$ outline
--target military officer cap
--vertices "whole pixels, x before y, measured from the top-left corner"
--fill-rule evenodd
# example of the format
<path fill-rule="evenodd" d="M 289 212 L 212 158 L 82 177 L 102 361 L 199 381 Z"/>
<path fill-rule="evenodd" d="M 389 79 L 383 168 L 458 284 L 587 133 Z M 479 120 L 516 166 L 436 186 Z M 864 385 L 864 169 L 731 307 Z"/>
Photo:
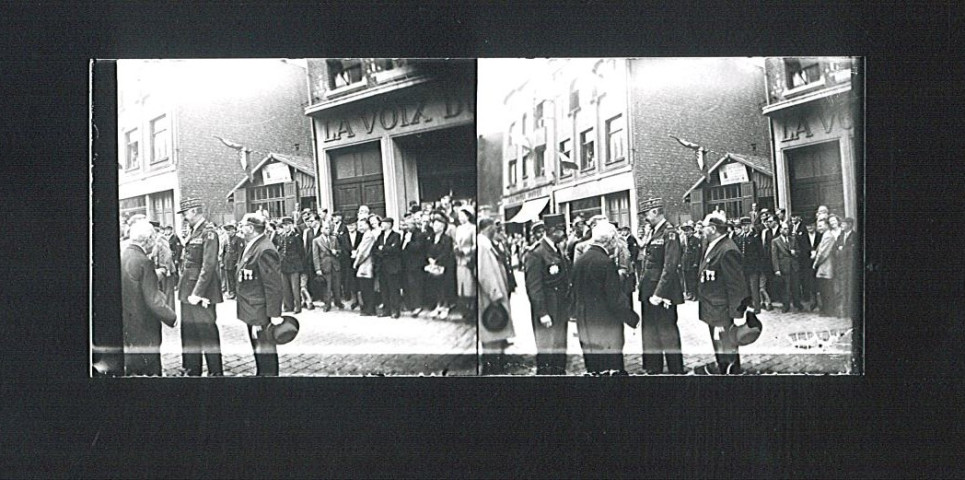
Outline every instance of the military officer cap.
<path fill-rule="evenodd" d="M 246 224 L 255 226 L 264 227 L 265 225 L 265 219 L 261 215 L 254 213 L 247 213 L 242 219 L 240 223 L 243 225 Z"/>
<path fill-rule="evenodd" d="M 641 209 L 641 213 L 644 213 L 656 208 L 663 208 L 664 204 L 662 198 L 657 197 L 651 198 L 642 203 Z"/>
<path fill-rule="evenodd" d="M 740 225 L 750 225 L 753 223 L 752 222 L 750 218 L 745 216 L 746 217 L 741 217 L 739 221 Z"/>
<path fill-rule="evenodd" d="M 545 225 L 546 229 L 551 231 L 557 229 L 564 230 L 565 232 L 566 227 L 564 215 L 560 214 L 548 214 L 543 216 L 543 222 Z"/>
<path fill-rule="evenodd" d="M 186 198 L 181 200 L 180 204 L 180 208 L 177 213 L 179 214 L 193 208 L 197 208 L 202 206 L 202 201 L 198 198 Z"/>
<path fill-rule="evenodd" d="M 286 217 L 282 217 L 281 222 L 283 225 L 286 224 L 292 224 L 295 222 L 294 221 L 291 217 L 285 216 Z"/>

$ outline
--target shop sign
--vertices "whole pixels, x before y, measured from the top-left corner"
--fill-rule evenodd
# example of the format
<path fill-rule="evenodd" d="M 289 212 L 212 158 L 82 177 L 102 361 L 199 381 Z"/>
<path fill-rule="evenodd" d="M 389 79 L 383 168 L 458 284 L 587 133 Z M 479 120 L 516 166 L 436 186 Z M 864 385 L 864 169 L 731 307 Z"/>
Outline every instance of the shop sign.
<path fill-rule="evenodd" d="M 324 143 L 354 138 L 358 134 L 371 135 L 376 132 L 389 132 L 401 130 L 414 126 L 427 124 L 438 121 L 438 119 L 447 120 L 466 114 L 474 114 L 474 106 L 471 102 L 461 99 L 446 97 L 442 102 L 428 103 L 424 100 L 412 103 L 389 103 L 352 115 L 341 118 L 323 120 Z"/>
<path fill-rule="evenodd" d="M 729 163 L 719 168 L 718 172 L 720 179 L 720 186 L 729 185 L 739 183 L 744 183 L 749 181 L 747 167 L 740 163 Z"/>
<path fill-rule="evenodd" d="M 263 184 L 266 185 L 280 183 L 290 182 L 292 181 L 290 173 L 290 169 L 288 165 L 283 163 L 272 163 L 262 167 Z"/>
<path fill-rule="evenodd" d="M 812 125 L 815 129 L 822 128 L 825 134 L 830 134 L 836 127 L 840 129 L 849 130 L 853 128 L 853 122 L 852 109 L 845 105 L 837 105 L 825 103 L 815 109 L 814 114 L 808 115 L 806 111 L 801 111 L 782 122 L 782 142 L 798 140 L 802 137 L 809 138 L 813 136 Z"/>

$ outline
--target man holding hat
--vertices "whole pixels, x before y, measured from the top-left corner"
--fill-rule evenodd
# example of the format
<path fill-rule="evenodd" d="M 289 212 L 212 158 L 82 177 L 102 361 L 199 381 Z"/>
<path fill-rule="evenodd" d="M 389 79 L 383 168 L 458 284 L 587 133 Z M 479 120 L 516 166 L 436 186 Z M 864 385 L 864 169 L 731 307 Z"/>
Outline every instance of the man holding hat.
<path fill-rule="evenodd" d="M 544 215 L 543 221 L 534 223 L 532 231 L 538 242 L 534 249 L 527 254 L 525 260 L 525 272 L 526 288 L 531 308 L 531 317 L 537 348 L 537 375 L 565 375 L 567 335 L 567 326 L 570 315 L 570 267 L 568 259 L 560 250 L 558 246 L 566 234 L 563 215 Z"/>
<path fill-rule="evenodd" d="M 182 320 L 182 360 L 187 376 L 200 376 L 202 369 L 202 353 L 207 364 L 208 376 L 222 376 L 223 370 L 219 332 L 216 323 L 216 304 L 223 302 L 218 268 L 219 238 L 214 225 L 205 219 L 201 200 L 194 198 L 187 198 L 181 201 L 179 213 L 190 227 L 183 253 L 182 271 L 178 289 Z"/>
<path fill-rule="evenodd" d="M 740 373 L 740 364 L 738 350 L 738 340 L 735 334 L 735 319 L 742 320 L 749 300 L 750 294 L 742 269 L 740 252 L 733 240 L 726 236 L 726 222 L 722 216 L 712 213 L 706 217 L 704 231 L 708 244 L 700 264 L 698 275 L 698 311 L 699 319 L 708 324 L 717 362 L 697 368 L 694 373 L 703 374 L 729 374 Z"/>
<path fill-rule="evenodd" d="M 237 314 L 239 319 L 247 325 L 248 336 L 253 349 L 256 365 L 256 376 L 279 376 L 279 364 L 275 341 L 268 327 L 272 324 L 281 323 L 282 301 L 284 279 L 281 270 L 281 257 L 274 245 L 265 234 L 265 220 L 259 214 L 246 214 L 241 222 L 241 233 L 247 241 L 237 265 Z"/>
<path fill-rule="evenodd" d="M 677 306 L 684 301 L 679 272 L 681 249 L 675 227 L 666 220 L 662 198 L 651 198 L 644 202 L 641 209 L 641 215 L 645 215 L 646 222 L 652 226 L 652 233 L 644 244 L 645 253 L 639 287 L 643 315 L 642 323 L 643 367 L 647 373 L 658 374 L 663 372 L 665 356 L 668 372 L 674 374 L 684 374 L 680 334 L 677 325 Z"/>

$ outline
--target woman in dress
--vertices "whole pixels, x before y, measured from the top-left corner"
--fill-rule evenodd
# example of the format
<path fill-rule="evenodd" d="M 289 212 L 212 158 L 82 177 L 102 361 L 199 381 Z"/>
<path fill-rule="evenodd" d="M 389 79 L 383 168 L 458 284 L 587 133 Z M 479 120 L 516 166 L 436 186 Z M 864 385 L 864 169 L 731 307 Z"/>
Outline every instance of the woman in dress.
<path fill-rule="evenodd" d="M 447 318 L 449 311 L 449 307 L 455 292 L 455 262 L 452 238 L 447 235 L 448 219 L 443 213 L 434 213 L 431 222 L 432 232 L 429 239 L 429 245 L 427 253 L 429 264 L 426 268 L 428 273 L 427 288 L 429 296 L 435 303 L 435 309 L 430 313 L 430 317 L 437 318 Z"/>

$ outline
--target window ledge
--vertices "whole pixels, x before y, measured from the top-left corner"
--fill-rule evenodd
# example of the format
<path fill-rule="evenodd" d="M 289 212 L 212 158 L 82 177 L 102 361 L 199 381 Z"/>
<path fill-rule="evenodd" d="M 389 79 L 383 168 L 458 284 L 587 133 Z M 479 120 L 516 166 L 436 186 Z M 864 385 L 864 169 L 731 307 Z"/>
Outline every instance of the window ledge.
<path fill-rule="evenodd" d="M 825 86 L 826 82 L 823 74 L 820 79 L 816 81 L 803 85 L 786 90 L 785 89 L 784 96 L 786 98 L 790 98 L 796 96 L 821 88 Z"/>

